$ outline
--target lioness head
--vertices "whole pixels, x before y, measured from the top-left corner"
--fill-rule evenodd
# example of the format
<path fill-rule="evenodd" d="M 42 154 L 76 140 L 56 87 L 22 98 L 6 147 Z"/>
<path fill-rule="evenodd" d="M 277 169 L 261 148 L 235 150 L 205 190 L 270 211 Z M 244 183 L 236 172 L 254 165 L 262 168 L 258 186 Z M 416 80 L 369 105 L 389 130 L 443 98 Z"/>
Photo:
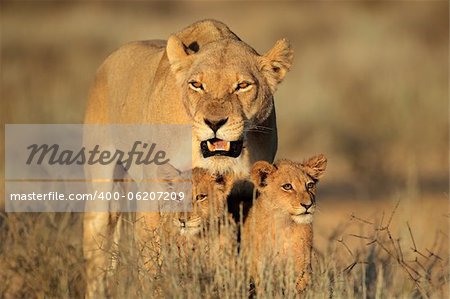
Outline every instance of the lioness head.
<path fill-rule="evenodd" d="M 270 200 L 274 208 L 289 214 L 292 220 L 297 223 L 311 223 L 316 207 L 316 202 L 315 198 L 317 181 L 321 178 L 325 171 L 327 163 L 327 158 L 323 155 L 318 155 L 306 160 L 301 163 L 297 163 L 287 160 L 282 160 L 272 165 L 267 162 L 261 161 L 256 162 L 252 168 L 251 177 L 259 196 L 264 196 L 264 200 Z"/>
<path fill-rule="evenodd" d="M 192 187 L 191 191 L 184 190 L 187 198 L 192 200 L 192 211 L 188 212 L 179 212 L 171 214 L 172 222 L 179 234 L 186 235 L 196 235 L 212 220 L 218 220 L 226 214 L 226 209 L 227 197 L 231 190 L 233 183 L 231 174 L 213 174 L 206 170 L 199 168 L 195 168 L 188 172 L 181 172 L 168 163 L 158 168 L 158 176 L 167 180 L 167 191 L 170 191 L 173 186 L 170 180 L 183 180 L 191 175 Z"/>
<path fill-rule="evenodd" d="M 242 159 L 248 154 L 246 133 L 266 120 L 273 110 L 273 94 L 292 64 L 293 52 L 287 40 L 283 39 L 276 42 L 273 48 L 264 55 L 260 55 L 252 48 L 237 38 L 227 37 L 204 44 L 196 51 L 190 50 L 175 34 L 168 39 L 166 50 L 171 69 L 181 89 L 181 95 L 186 111 L 193 121 L 194 165 L 221 173 L 228 171 L 237 172 L 238 166 L 243 164 Z"/>

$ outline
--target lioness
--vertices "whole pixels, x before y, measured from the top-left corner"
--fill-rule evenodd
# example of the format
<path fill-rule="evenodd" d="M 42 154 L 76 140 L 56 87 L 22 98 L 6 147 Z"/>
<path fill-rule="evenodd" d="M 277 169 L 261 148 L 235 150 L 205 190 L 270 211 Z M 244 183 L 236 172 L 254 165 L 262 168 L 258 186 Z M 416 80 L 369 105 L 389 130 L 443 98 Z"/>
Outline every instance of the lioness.
<path fill-rule="evenodd" d="M 206 168 L 213 172 L 233 172 L 237 178 L 246 178 L 253 162 L 259 160 L 273 161 L 277 147 L 277 133 L 273 94 L 292 64 L 293 52 L 285 39 L 277 41 L 272 49 L 262 56 L 241 40 L 223 23 L 213 20 L 205 20 L 197 22 L 170 36 L 167 42 L 159 40 L 134 42 L 124 46 L 109 56 L 97 72 L 94 84 L 90 92 L 85 117 L 85 124 L 193 124 L 192 143 L 193 165 L 173 165 L 182 170 L 198 167 Z M 86 260 L 87 297 L 105 294 L 105 272 L 101 269 L 107 269 L 109 262 L 104 252 L 112 242 L 108 241 L 121 219 L 120 214 L 96 213 L 84 213 L 84 252 Z M 146 224 L 154 225 L 159 221 L 157 212 L 135 216 Z M 99 175 L 91 167 L 87 171 L 87 178 L 95 180 Z M 100 177 L 113 177 L 114 167 L 110 167 Z M 116 146 L 112 138 L 108 145 L 113 151 Z M 98 189 L 94 183 L 91 189 Z M 104 247 L 99 251 L 99 243 Z M 109 189 L 104 184 L 102 189 Z"/>
<path fill-rule="evenodd" d="M 261 276 L 265 267 L 273 265 L 282 269 L 291 263 L 293 264 L 297 291 L 302 292 L 309 282 L 311 273 L 311 253 L 313 237 L 312 222 L 313 216 L 316 206 L 315 196 L 317 183 L 324 173 L 328 162 L 324 155 L 318 155 L 299 164 L 285 159 L 273 164 L 263 161 L 259 161 L 254 164 L 251 174 L 251 178 L 255 185 L 255 202 L 244 225 L 244 231 L 243 242 L 244 250 L 251 258 L 251 267 L 252 275 L 255 281 L 257 292 L 263 292 Z"/>

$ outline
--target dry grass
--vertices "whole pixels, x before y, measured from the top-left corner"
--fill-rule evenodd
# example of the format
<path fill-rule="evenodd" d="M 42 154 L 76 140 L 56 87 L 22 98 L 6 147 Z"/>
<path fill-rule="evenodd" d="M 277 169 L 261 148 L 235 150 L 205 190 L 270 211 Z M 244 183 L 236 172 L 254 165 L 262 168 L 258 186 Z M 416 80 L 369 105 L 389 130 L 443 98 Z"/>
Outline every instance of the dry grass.
<path fill-rule="evenodd" d="M 66 213 L 56 214 L 43 213 L 39 214 L 32 214 L 22 213 L 20 214 L 11 214 L 7 216 L 2 215 L 0 235 L 1 242 L 0 251 L 0 277 L 3 282 L 0 287 L 0 294 L 6 298 L 28 298 L 59 297 L 64 298 L 79 297 L 84 288 L 83 271 L 84 267 L 81 248 L 80 235 L 81 229 L 80 214 L 70 214 Z"/>
<path fill-rule="evenodd" d="M 364 3 L 349 2 L 331 3 L 296 2 L 234 3 L 180 2 L 138 3 L 94 2 L 66 3 L 1 1 L 1 59 L 0 106 L 2 123 L 81 123 L 88 89 L 97 67 L 110 52 L 128 41 L 153 38 L 164 38 L 195 20 L 211 17 L 224 21 L 244 40 L 261 52 L 268 50 L 279 37 L 290 38 L 296 53 L 293 68 L 277 92 L 276 99 L 279 133 L 279 156 L 298 160 L 323 151 L 330 159 L 328 175 L 320 186 L 319 203 L 320 210 L 315 219 L 315 249 L 313 285 L 304 296 L 308 298 L 401 298 L 448 298 L 449 258 L 448 147 L 448 2 L 433 1 Z M 81 244 L 81 214 L 49 214 L 0 214 L 0 298 L 78 298 L 83 296 L 84 277 Z M 156 279 L 144 273 L 139 254 L 134 254 L 126 244 L 118 244 L 119 251 L 109 252 L 119 263 L 119 271 L 113 275 L 112 293 L 119 297 L 125 294 L 146 297 L 220 297 L 241 298 L 247 295 L 249 283 L 246 261 L 236 254 L 237 247 L 232 243 L 218 255 L 203 256 L 200 250 L 178 261 L 170 246 L 163 252 L 166 261 Z M 280 289 L 289 282 L 289 275 L 267 275 L 267 288 Z M 3 146 L 0 150 L 0 172 L 3 177 L 4 153 Z M 400 203 L 390 220 L 398 199 Z"/>
<path fill-rule="evenodd" d="M 419 238 L 418 222 L 413 219 L 405 222 L 401 220 L 405 207 L 401 200 L 393 205 L 387 206 L 385 211 L 379 211 L 374 218 L 364 218 L 351 213 L 347 221 L 331 223 L 339 218 L 327 215 L 329 221 L 326 226 L 317 219 L 315 225 L 316 239 L 313 257 L 313 271 L 312 286 L 304 293 L 304 298 L 443 298 L 447 296 L 449 287 L 448 228 L 442 225 L 448 221 L 448 215 L 436 215 L 437 209 L 421 209 L 420 214 L 434 213 L 436 222 L 429 222 L 426 229 L 428 237 L 426 242 Z M 238 245 L 234 238 L 235 226 L 227 222 L 221 226 L 220 235 L 215 224 L 194 247 L 186 246 L 181 251 L 172 237 L 158 237 L 161 248 L 156 257 L 144 249 L 154 248 L 151 244 L 156 235 L 161 236 L 156 232 L 149 232 L 147 243 L 138 251 L 131 250 L 129 239 L 119 244 L 106 253 L 118 264 L 116 270 L 104 269 L 110 273 L 110 294 L 115 298 L 200 298 L 244 298 L 249 296 L 250 282 L 247 259 L 239 254 Z M 81 234 L 80 214 L 16 214 L 3 218 L 0 234 L 2 241 L 0 260 L 1 276 L 3 283 L 0 292 L 7 298 L 25 297 L 30 298 L 66 298 L 81 297 L 84 291 L 83 263 L 80 238 Z M 265 284 L 264 294 L 260 293 L 258 298 L 295 297 L 295 281 L 289 264 L 277 271 L 269 264 L 263 280 Z M 327 230 L 326 242 L 320 245 L 321 230 Z M 124 230 L 130 232 L 135 224 L 131 221 L 126 223 Z M 227 236 L 228 241 L 217 245 L 219 236 Z M 158 270 L 148 273 L 149 268 Z M 434 204 L 443 205 L 436 200 Z"/>

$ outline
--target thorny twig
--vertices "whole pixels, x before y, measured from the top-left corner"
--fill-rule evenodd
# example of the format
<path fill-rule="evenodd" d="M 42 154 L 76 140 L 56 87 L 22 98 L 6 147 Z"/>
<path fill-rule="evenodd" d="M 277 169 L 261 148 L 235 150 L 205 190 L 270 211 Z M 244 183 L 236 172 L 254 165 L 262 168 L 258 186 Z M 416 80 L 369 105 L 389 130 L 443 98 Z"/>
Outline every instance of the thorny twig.
<path fill-rule="evenodd" d="M 409 222 L 406 223 L 412 243 L 411 252 L 416 255 L 415 259 L 411 261 L 405 261 L 405 253 L 401 245 L 400 238 L 394 237 L 391 231 L 391 224 L 401 201 L 398 201 L 390 214 L 390 215 L 386 224 L 384 224 L 384 211 L 382 214 L 381 220 L 378 226 L 371 222 L 362 218 L 358 217 L 353 214 L 351 216 L 351 220 L 356 220 L 365 224 L 371 224 L 375 226 L 375 235 L 372 237 L 366 236 L 362 234 L 349 234 L 349 236 L 370 241 L 366 243 L 366 246 L 373 245 L 378 245 L 379 248 L 385 252 L 390 259 L 394 259 L 398 265 L 402 268 L 407 275 L 424 298 L 428 298 L 430 294 L 425 291 L 420 282 L 424 280 L 431 283 L 431 269 L 429 266 L 425 266 L 431 258 L 433 258 L 433 264 L 437 261 L 443 261 L 443 259 L 438 255 L 434 253 L 435 246 L 437 242 L 431 247 L 431 250 L 426 249 L 428 256 L 420 251 L 419 250 L 411 228 Z M 367 262 L 358 261 L 357 257 L 342 238 L 336 241 L 342 244 L 354 259 L 352 263 L 343 270 L 349 272 L 358 264 L 367 264 Z M 419 261 L 419 257 L 425 259 L 426 264 Z M 386 236 L 388 244 L 387 245 L 385 240 Z"/>
<path fill-rule="evenodd" d="M 358 238 L 369 240 L 374 240 L 370 237 L 359 235 L 353 234 L 349 234 L 347 235 L 352 236 Z"/>
<path fill-rule="evenodd" d="M 414 247 L 412 248 L 410 249 L 412 249 L 414 253 L 418 253 L 420 255 L 425 258 L 427 258 L 426 256 L 419 251 L 417 249 L 414 237 L 413 236 L 412 231 L 408 222 L 407 221 L 407 225 L 411 238 L 412 242 Z"/>
<path fill-rule="evenodd" d="M 382 226 L 384 218 L 384 213 L 383 211 L 382 219 L 380 223 L 380 228 L 379 226 L 378 230 L 383 231 L 388 229 L 389 228 L 394 215 L 400 203 L 400 199 L 399 201 L 397 201 L 396 205 L 393 210 L 388 221 L 386 226 Z"/>
<path fill-rule="evenodd" d="M 342 237 L 341 239 L 336 240 L 343 245 L 347 250 L 352 257 L 355 257 L 353 253 L 348 246 L 344 241 Z"/>
<path fill-rule="evenodd" d="M 352 213 L 350 216 L 350 220 L 356 220 L 366 224 L 373 225 L 373 223 L 371 222 L 356 216 Z"/>

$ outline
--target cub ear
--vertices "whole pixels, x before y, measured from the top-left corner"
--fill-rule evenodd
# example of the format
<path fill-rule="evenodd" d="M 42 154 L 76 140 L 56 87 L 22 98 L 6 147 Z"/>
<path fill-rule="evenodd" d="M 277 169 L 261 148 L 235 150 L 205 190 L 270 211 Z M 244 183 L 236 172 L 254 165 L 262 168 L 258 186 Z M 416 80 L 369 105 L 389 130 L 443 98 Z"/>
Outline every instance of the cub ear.
<path fill-rule="evenodd" d="M 251 173 L 251 179 L 253 183 L 254 183 L 256 187 L 263 187 L 267 185 L 266 180 L 268 176 L 274 172 L 275 172 L 276 168 L 275 166 L 265 161 L 258 161 L 253 165 Z"/>
<path fill-rule="evenodd" d="M 218 173 L 214 174 L 214 179 L 216 184 L 223 186 L 224 189 L 227 193 L 230 192 L 233 186 L 234 181 L 234 177 L 231 173 L 217 174 Z"/>
<path fill-rule="evenodd" d="M 273 48 L 261 57 L 261 69 L 266 80 L 273 95 L 276 90 L 278 84 L 282 81 L 286 74 L 289 70 L 292 64 L 293 58 L 293 51 L 288 40 L 286 39 L 281 39 L 276 42 Z"/>
<path fill-rule="evenodd" d="M 173 189 L 173 180 L 181 178 L 181 172 L 172 165 L 169 163 L 167 163 L 157 167 L 157 178 L 162 181 L 160 182 L 161 186 L 166 190 L 164 191 L 169 191 Z"/>
<path fill-rule="evenodd" d="M 192 62 L 192 55 L 187 54 L 187 49 L 180 39 L 174 35 L 171 35 L 167 41 L 166 50 L 167 55 L 172 72 L 175 74 L 177 81 L 182 82 L 184 78 L 185 73 L 189 68 Z"/>
<path fill-rule="evenodd" d="M 326 169 L 327 163 L 327 159 L 325 155 L 321 154 L 320 154 L 303 161 L 301 164 L 304 169 L 305 172 L 313 178 L 313 179 L 318 180 L 322 177 Z"/>

